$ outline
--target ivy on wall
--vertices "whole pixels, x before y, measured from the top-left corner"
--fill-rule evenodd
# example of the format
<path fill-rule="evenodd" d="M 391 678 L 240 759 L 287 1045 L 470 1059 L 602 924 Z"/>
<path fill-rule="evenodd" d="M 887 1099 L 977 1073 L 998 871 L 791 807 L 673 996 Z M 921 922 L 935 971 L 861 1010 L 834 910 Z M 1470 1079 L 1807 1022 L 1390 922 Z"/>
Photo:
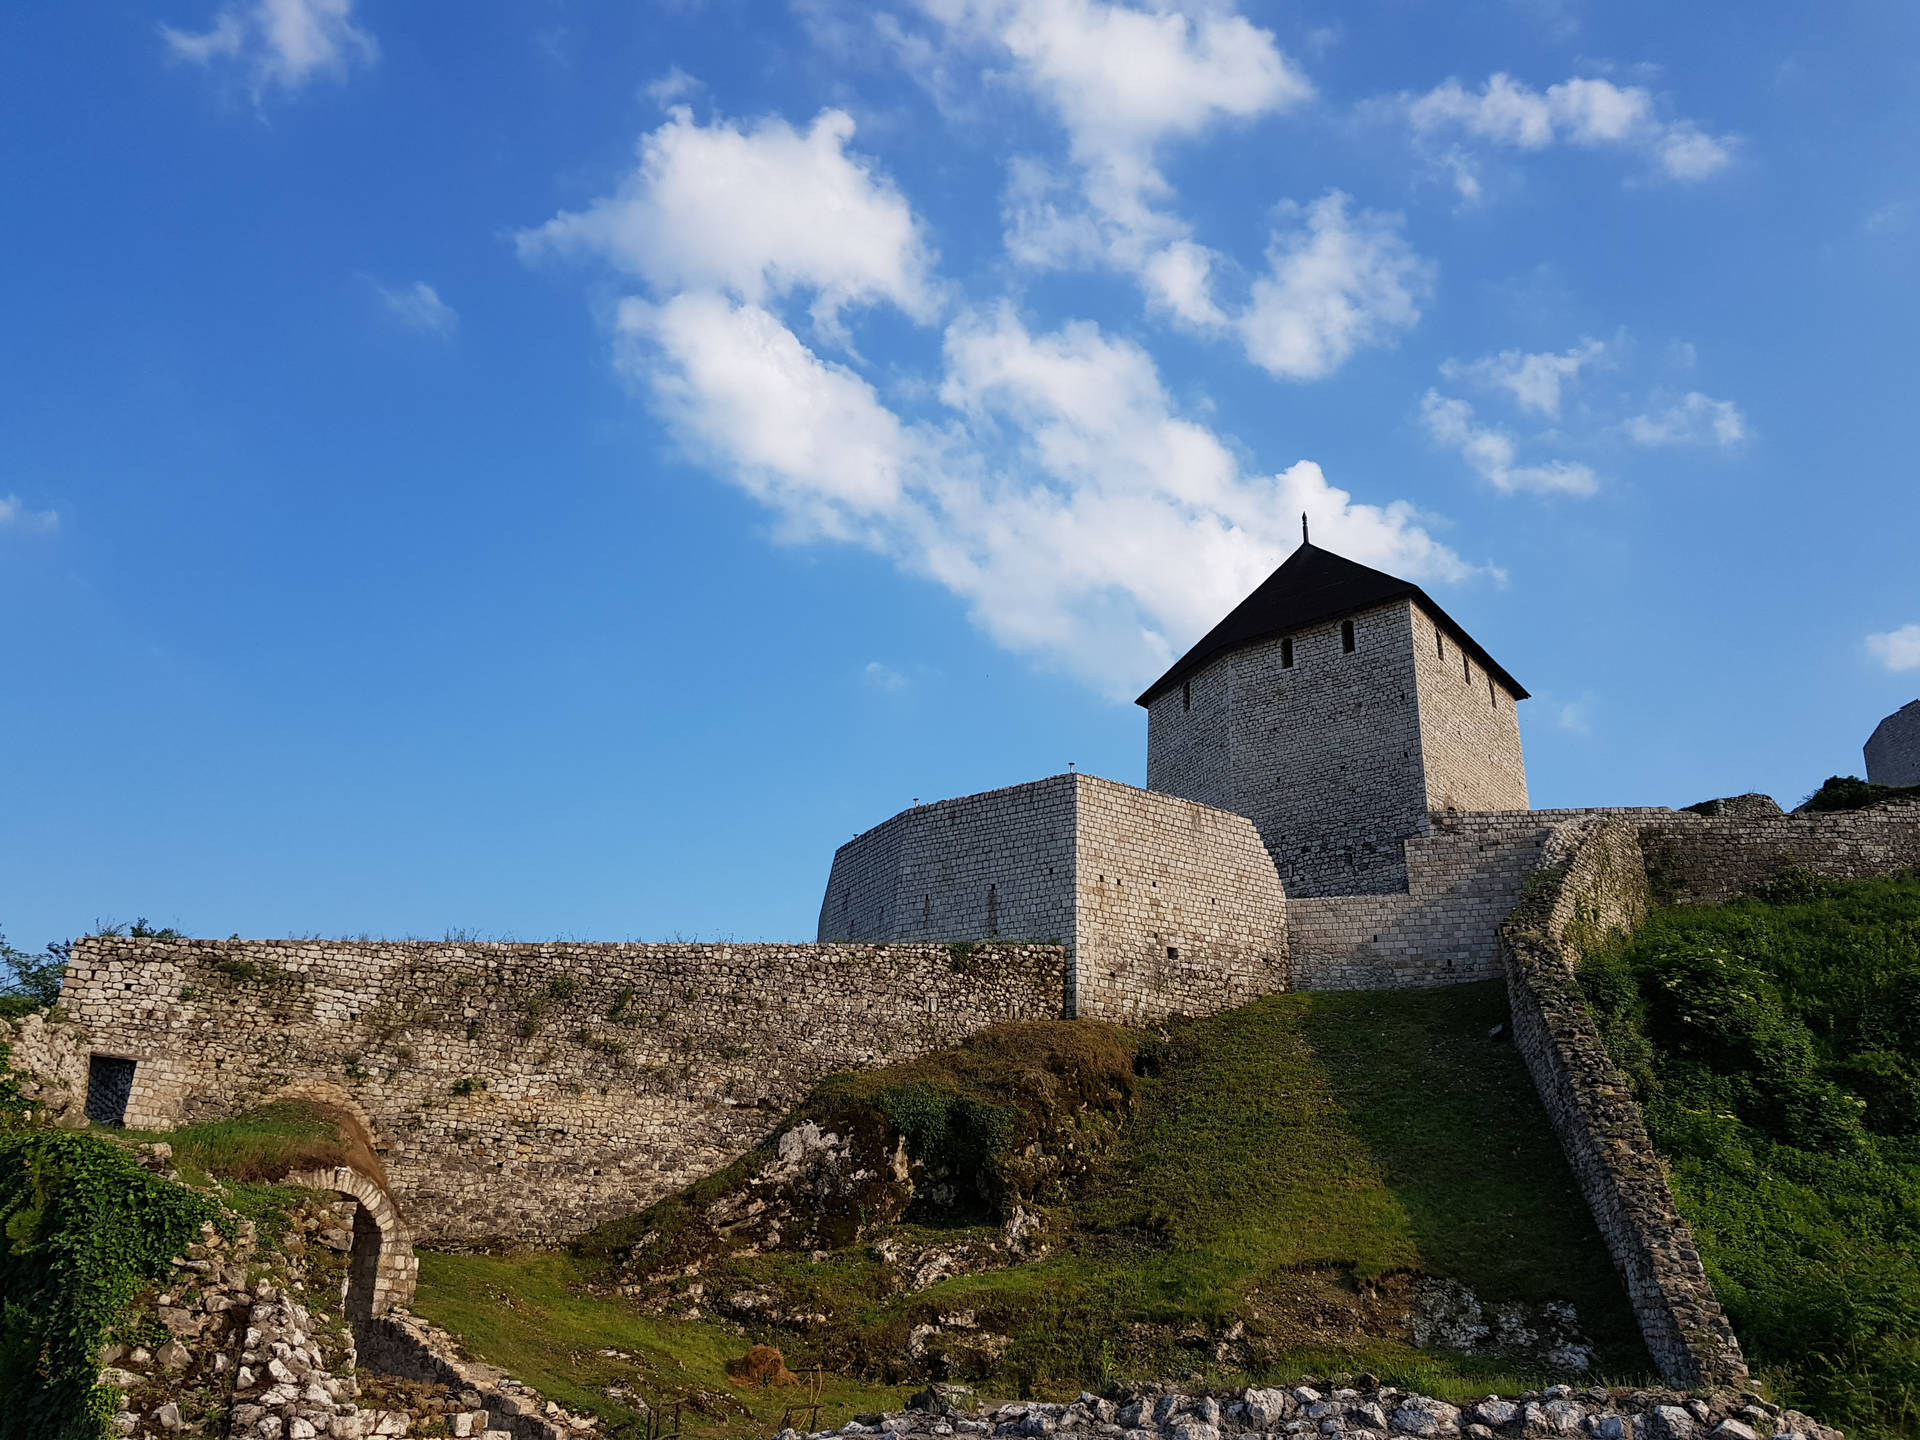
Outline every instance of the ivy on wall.
<path fill-rule="evenodd" d="M 143 1285 L 171 1275 L 170 1260 L 198 1237 L 201 1224 L 220 1216 L 210 1199 L 142 1170 L 126 1150 L 95 1134 L 39 1128 L 0 1129 L 0 1396 L 0 1440 L 98 1440 L 116 1407 L 115 1391 L 97 1383 L 99 1350 L 110 1329 Z"/>

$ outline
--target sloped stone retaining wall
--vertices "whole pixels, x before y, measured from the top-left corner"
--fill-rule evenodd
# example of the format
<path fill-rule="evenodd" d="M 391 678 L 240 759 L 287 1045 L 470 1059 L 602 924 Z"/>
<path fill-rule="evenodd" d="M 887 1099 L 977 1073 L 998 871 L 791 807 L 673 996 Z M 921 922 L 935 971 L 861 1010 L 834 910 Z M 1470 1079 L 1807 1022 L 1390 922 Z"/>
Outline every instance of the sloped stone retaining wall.
<path fill-rule="evenodd" d="M 1627 1081 L 1609 1057 L 1573 972 L 1585 947 L 1642 922 L 1650 900 L 1636 829 L 1621 821 L 1589 820 L 1563 823 L 1551 835 L 1531 892 L 1501 928 L 1515 1039 L 1624 1283 L 1650 1353 L 1669 1383 L 1686 1386 L 1735 1383 L 1748 1376 L 1744 1357 L 1705 1274 L 1688 1228 L 1676 1207 Z"/>

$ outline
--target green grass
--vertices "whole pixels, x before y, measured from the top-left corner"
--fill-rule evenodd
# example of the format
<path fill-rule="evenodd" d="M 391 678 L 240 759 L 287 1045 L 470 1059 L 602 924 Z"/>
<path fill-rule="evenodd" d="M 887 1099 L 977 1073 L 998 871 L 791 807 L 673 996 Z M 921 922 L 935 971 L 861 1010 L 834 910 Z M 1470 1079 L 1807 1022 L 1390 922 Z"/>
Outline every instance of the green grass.
<path fill-rule="evenodd" d="M 210 1175 L 243 1182 L 273 1182 L 296 1170 L 352 1165 L 384 1181 L 384 1172 L 351 1116 L 331 1107 L 300 1100 L 281 1100 L 235 1116 L 164 1131 L 121 1130 L 114 1132 L 128 1142 L 164 1142 L 172 1147 L 174 1165 L 189 1182 L 203 1185 Z"/>
<path fill-rule="evenodd" d="M 1655 1147 L 1670 1164 L 1675 1200 L 1693 1228 L 1708 1272 L 1748 1355 L 1783 1398 L 1864 1439 L 1920 1434 L 1920 880 L 1906 878 L 1831 885 L 1789 875 L 1765 898 L 1718 907 L 1659 910 L 1633 939 L 1590 958 L 1579 972 L 1613 1054 L 1635 1083 Z"/>
<path fill-rule="evenodd" d="M 631 1389 L 654 1407 L 688 1399 L 685 1427 L 690 1434 L 764 1437 L 777 1429 L 786 1405 L 807 1401 L 806 1387 L 738 1388 L 725 1381 L 724 1364 L 745 1352 L 748 1343 L 725 1325 L 647 1316 L 618 1298 L 591 1293 L 587 1264 L 570 1255 L 547 1252 L 504 1256 L 460 1255 L 422 1252 L 416 1311 L 459 1336 L 468 1348 L 570 1409 L 594 1413 L 615 1424 L 636 1420 L 634 1408 L 605 1396 L 607 1387 Z M 840 1423 L 859 1411 L 900 1408 L 914 1387 L 875 1385 L 829 1374 L 822 1377 L 823 1425 Z M 600 1355 L 605 1348 L 626 1352 L 631 1361 Z"/>
<path fill-rule="evenodd" d="M 866 1243 L 844 1246 L 816 1264 L 804 1253 L 712 1259 L 698 1276 L 708 1297 L 751 1285 L 775 1292 L 787 1312 L 826 1314 L 827 1326 L 727 1325 L 640 1315 L 623 1298 L 581 1294 L 583 1284 L 630 1278 L 611 1264 L 645 1230 L 683 1221 L 753 1167 L 751 1159 L 673 1201 L 603 1230 L 574 1257 L 426 1257 L 419 1310 L 533 1384 L 550 1375 L 563 1402 L 591 1408 L 599 1385 L 592 1366 L 566 1374 L 544 1332 L 568 1333 L 568 1352 L 614 1347 L 642 1354 L 651 1384 L 724 1390 L 720 1365 L 757 1340 L 781 1346 L 791 1366 L 907 1382 L 900 1356 L 912 1326 L 961 1309 L 1010 1342 L 999 1360 L 956 1372 L 990 1394 L 1068 1394 L 1113 1378 L 1277 1379 L 1366 1369 L 1395 1383 L 1462 1398 L 1546 1380 L 1500 1359 L 1414 1350 L 1389 1322 L 1410 1274 L 1451 1276 L 1489 1300 L 1573 1301 L 1607 1376 L 1639 1379 L 1651 1370 L 1621 1289 L 1515 1049 L 1486 1036 L 1508 1013 L 1498 982 L 1430 992 L 1287 995 L 1170 1028 L 1163 1040 L 1097 1026 L 1035 1027 L 1022 1042 L 999 1040 L 823 1084 L 820 1105 L 901 1108 L 896 1130 L 924 1123 L 932 1145 L 952 1136 L 952 1102 L 964 1099 L 1032 1117 L 1040 1095 L 1064 1111 L 1130 1116 L 1076 1181 L 1039 1204 L 1051 1250 L 1033 1262 L 948 1278 L 917 1294 L 895 1294 Z M 944 1223 L 896 1225 L 886 1232 L 908 1246 L 991 1240 L 999 1228 L 958 1212 Z M 1237 1323 L 1245 1336 L 1223 1355 L 1215 1345 Z M 1139 1048 L 1138 1069 L 1115 1062 Z M 1329 1308 L 1359 1320 L 1328 1323 Z"/>

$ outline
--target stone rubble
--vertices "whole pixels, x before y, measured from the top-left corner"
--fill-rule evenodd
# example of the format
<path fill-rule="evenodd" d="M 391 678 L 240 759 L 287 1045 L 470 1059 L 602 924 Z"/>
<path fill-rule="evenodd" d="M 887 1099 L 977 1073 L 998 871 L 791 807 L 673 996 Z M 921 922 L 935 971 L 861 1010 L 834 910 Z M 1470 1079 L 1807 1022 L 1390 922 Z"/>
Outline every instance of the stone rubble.
<path fill-rule="evenodd" d="M 240 1440 L 378 1440 L 431 1433 L 476 1440 L 581 1440 L 598 1435 L 596 1422 L 567 1412 L 497 1371 L 460 1360 L 451 1337 L 401 1313 L 375 1322 L 369 1337 L 381 1357 L 417 1370 L 438 1368 L 432 1376 L 403 1380 L 362 1369 L 359 1346 L 342 1312 L 315 1308 L 342 1294 L 353 1223 L 352 1202 L 315 1201 L 292 1214 L 290 1229 L 275 1247 L 263 1246 L 255 1223 L 240 1218 L 230 1242 L 210 1223 L 175 1262 L 171 1287 L 147 1298 L 127 1333 L 167 1336 L 154 1346 L 112 1343 L 102 1349 L 99 1382 L 121 1392 L 109 1434 L 131 1440 L 169 1440 L 176 1436 L 228 1436 Z M 141 1147 L 141 1162 L 159 1171 L 171 1167 L 171 1149 L 161 1144 Z"/>
<path fill-rule="evenodd" d="M 832 1431 L 782 1430 L 775 1440 L 834 1440 L 844 1436 L 933 1437 L 1014 1437 L 1018 1440 L 1077 1437 L 1123 1440 L 1284 1440 L 1299 1437 L 1340 1437 L 1344 1440 L 1733 1440 L 1843 1440 L 1842 1433 L 1744 1390 L 1688 1394 L 1658 1389 L 1555 1386 L 1509 1399 L 1492 1396 L 1464 1406 L 1382 1385 L 1362 1374 L 1341 1385 L 1314 1381 L 1209 1394 L 1112 1386 L 1102 1395 L 1084 1393 L 1073 1403 L 1019 1402 L 984 1408 L 971 1408 L 964 1388 L 937 1384 L 911 1398 L 906 1412 L 861 1415 Z"/>

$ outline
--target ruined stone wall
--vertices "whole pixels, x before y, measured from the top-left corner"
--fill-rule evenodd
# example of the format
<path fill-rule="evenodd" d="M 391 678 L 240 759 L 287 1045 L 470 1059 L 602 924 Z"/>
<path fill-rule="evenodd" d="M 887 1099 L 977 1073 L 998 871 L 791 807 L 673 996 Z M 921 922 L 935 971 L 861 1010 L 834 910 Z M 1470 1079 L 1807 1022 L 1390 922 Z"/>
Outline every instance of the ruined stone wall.
<path fill-rule="evenodd" d="M 1745 815 L 1712 819 L 1679 812 L 1643 825 L 1641 838 L 1655 898 L 1674 903 L 1720 903 L 1761 887 L 1787 870 L 1800 869 L 1831 879 L 1856 879 L 1920 868 L 1920 801 L 1901 801 L 1859 811 L 1799 814 Z"/>
<path fill-rule="evenodd" d="M 1062 997 L 1063 1012 L 1127 1023 L 1179 1013 L 1210 1013 L 1286 987 L 1286 898 L 1264 845 L 1246 817 L 1092 776 L 1072 774 L 913 808 L 844 845 L 836 855 L 821 908 L 820 937 L 909 942 L 1002 938 L 1059 941 L 1070 954 L 1071 991 Z"/>
<path fill-rule="evenodd" d="M 522 944 L 163 940 L 97 936 L 76 942 L 61 1002 L 79 1044 L 34 1046 L 41 1063 L 65 1063 L 64 1083 L 84 1094 L 91 1055 L 136 1061 L 126 1124 L 154 1129 L 235 1112 L 286 1093 L 342 1095 L 368 1122 L 407 1222 L 419 1240 L 557 1242 L 668 1194 L 736 1158 L 823 1075 L 947 1047 L 997 1021 L 1058 1018 L 1066 983 L 1066 953 L 1058 946 L 988 946 L 960 955 L 943 946 Z"/>
<path fill-rule="evenodd" d="M 1881 721 L 1863 748 L 1866 778 L 1870 783 L 1899 787 L 1920 786 L 1920 700 L 1914 700 Z"/>
<path fill-rule="evenodd" d="M 1623 1279 L 1650 1353 L 1670 1384 L 1689 1386 L 1739 1383 L 1748 1375 L 1743 1355 L 1706 1276 L 1688 1228 L 1676 1207 L 1627 1081 L 1609 1057 L 1573 973 L 1584 948 L 1640 923 L 1649 905 L 1648 883 L 1635 825 L 1596 817 L 1557 825 L 1545 846 L 1544 865 L 1526 900 L 1501 928 L 1515 1038 L 1574 1173 Z"/>
<path fill-rule="evenodd" d="M 1418 683 L 1420 742 L 1428 811 L 1503 811 L 1527 809 L 1528 795 L 1516 704 L 1513 695 L 1441 630 L 1432 618 L 1415 605 L 1411 628 Z"/>

